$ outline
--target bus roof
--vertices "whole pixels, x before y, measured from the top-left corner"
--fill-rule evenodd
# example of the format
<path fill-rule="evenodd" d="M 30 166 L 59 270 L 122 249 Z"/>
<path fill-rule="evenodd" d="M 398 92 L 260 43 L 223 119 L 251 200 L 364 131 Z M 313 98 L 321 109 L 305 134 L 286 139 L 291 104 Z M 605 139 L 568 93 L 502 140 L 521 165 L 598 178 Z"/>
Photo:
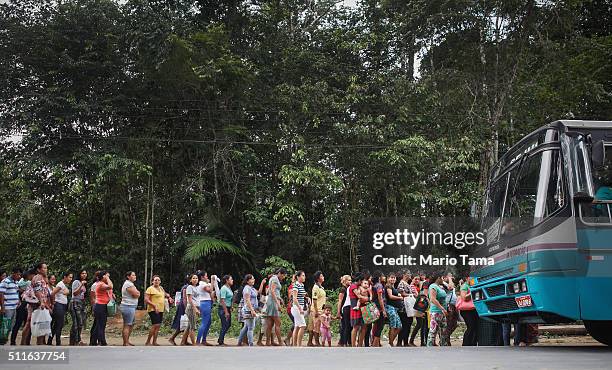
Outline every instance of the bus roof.
<path fill-rule="evenodd" d="M 510 156 L 515 155 L 520 148 L 534 138 L 535 135 L 549 129 L 556 129 L 562 132 L 574 129 L 601 129 L 608 128 L 612 129 L 612 121 L 600 121 L 578 120 L 558 120 L 543 126 L 533 131 L 514 144 L 511 148 L 499 158 L 497 163 L 492 167 L 491 172 L 492 178 L 496 177 L 499 172 L 495 170 L 502 170 L 511 164 L 506 162 Z"/>
<path fill-rule="evenodd" d="M 612 128 L 612 121 L 600 121 L 578 120 L 560 120 L 552 123 L 548 126 L 554 126 L 558 127 L 561 126 L 567 128 Z"/>

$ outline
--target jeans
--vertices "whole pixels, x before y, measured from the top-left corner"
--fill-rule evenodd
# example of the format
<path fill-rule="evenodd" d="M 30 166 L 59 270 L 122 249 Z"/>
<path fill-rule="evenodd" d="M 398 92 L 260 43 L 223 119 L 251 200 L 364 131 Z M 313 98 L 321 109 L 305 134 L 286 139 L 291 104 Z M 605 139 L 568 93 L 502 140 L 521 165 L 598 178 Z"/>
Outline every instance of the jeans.
<path fill-rule="evenodd" d="M 465 322 L 467 327 L 464 333 L 462 345 L 465 346 L 477 346 L 478 342 L 478 315 L 476 310 L 464 310 L 460 312 L 461 316 Z"/>
<path fill-rule="evenodd" d="M 19 330 L 24 323 L 27 322 L 27 318 L 28 314 L 27 309 L 27 303 L 23 302 L 18 306 L 16 311 L 14 324 L 13 325 L 10 341 L 10 345 L 16 345 L 16 340 Z"/>
<path fill-rule="evenodd" d="M 95 345 L 99 344 L 105 347 L 107 344 L 105 336 L 105 330 L 107 319 L 107 304 L 102 304 L 96 303 L 94 309 L 94 316 L 95 324 L 94 322 L 95 330 L 95 338 L 97 342 Z"/>
<path fill-rule="evenodd" d="M 47 342 L 47 346 L 52 344 L 53 337 L 55 337 L 57 346 L 61 346 L 61 333 L 64 326 L 67 309 L 68 305 L 63 303 L 55 302 L 53 309 L 52 315 L 52 319 L 51 334 Z"/>
<path fill-rule="evenodd" d="M 341 314 L 340 335 L 340 345 L 351 345 L 351 333 L 350 314 L 351 306 L 347 306 L 342 308 Z"/>
<path fill-rule="evenodd" d="M 210 328 L 211 323 L 211 319 L 212 301 L 210 300 L 202 300 L 200 303 L 200 308 L 201 316 L 202 320 L 201 325 L 198 331 L 197 339 L 197 343 L 206 342 L 207 335 Z"/>
<path fill-rule="evenodd" d="M 253 346 L 253 333 L 255 325 L 255 318 L 251 318 L 247 319 L 245 317 L 244 321 L 244 325 L 240 332 L 238 339 L 239 344 L 243 342 L 245 334 L 247 338 L 249 346 Z"/>
<path fill-rule="evenodd" d="M 229 318 L 226 318 L 223 308 L 219 305 L 218 314 L 221 324 L 220 332 L 218 340 L 218 344 L 224 344 L 224 338 L 231 326 L 231 310 L 229 310 L 230 316 L 229 314 Z"/>
<path fill-rule="evenodd" d="M 97 319 L 95 314 L 96 308 L 96 304 L 94 303 L 92 307 L 93 320 L 91 329 L 90 330 L 90 341 L 89 346 L 94 346 L 98 345 L 99 341 L 97 335 Z"/>
<path fill-rule="evenodd" d="M 73 345 L 78 344 L 82 341 L 81 334 L 86 322 L 86 315 L 85 306 L 83 301 L 73 299 L 69 306 L 69 310 L 72 321 L 72 324 L 70 332 L 70 344 Z"/>

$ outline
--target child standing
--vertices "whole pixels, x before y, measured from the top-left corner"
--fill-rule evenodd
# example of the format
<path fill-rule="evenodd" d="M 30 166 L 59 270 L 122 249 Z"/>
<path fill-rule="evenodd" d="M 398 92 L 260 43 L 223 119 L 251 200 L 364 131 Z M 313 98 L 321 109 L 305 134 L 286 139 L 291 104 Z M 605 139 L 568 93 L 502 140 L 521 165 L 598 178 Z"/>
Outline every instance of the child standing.
<path fill-rule="evenodd" d="M 320 335 L 322 346 L 325 346 L 326 341 L 331 348 L 331 340 L 332 336 L 331 327 L 331 308 L 327 303 L 323 307 L 323 312 L 320 316 Z"/>

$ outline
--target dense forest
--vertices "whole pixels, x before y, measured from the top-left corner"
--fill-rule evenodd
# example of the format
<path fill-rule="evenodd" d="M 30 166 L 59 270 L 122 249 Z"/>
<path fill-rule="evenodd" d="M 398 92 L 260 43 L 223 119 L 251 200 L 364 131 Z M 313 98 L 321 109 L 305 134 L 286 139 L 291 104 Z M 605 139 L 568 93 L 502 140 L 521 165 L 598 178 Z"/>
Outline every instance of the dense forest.
<path fill-rule="evenodd" d="M 510 146 L 533 129 L 557 119 L 612 119 L 612 3 L 608 0 L 361 0 L 354 6 L 335 0 L 12 0 L 0 6 L 0 266 L 29 265 L 40 259 L 48 261 L 51 271 L 106 268 L 115 276 L 134 269 L 142 281 L 153 272 L 174 283 L 194 266 L 214 272 L 244 273 L 262 270 L 266 256 L 278 256 L 307 271 L 323 270 L 331 280 L 356 268 L 360 223 L 371 217 L 458 216 L 469 215 L 482 196 L 490 166 Z"/>

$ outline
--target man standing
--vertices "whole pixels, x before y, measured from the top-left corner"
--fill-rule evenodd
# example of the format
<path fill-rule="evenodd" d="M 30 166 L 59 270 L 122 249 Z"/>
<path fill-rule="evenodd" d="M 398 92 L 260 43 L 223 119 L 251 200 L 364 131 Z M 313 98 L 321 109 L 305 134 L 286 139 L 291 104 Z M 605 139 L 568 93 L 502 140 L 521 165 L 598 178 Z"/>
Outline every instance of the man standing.
<path fill-rule="evenodd" d="M 9 322 L 6 334 L 7 337 L 11 331 L 16 317 L 16 310 L 20 303 L 18 282 L 21 277 L 23 271 L 19 268 L 13 268 L 12 274 L 0 282 L 0 315 Z M 4 332 L 0 336 L 0 344 L 5 344 L 7 339 L 7 338 L 4 338 Z M 0 328 L 0 330 L 4 330 L 4 328 Z"/>
<path fill-rule="evenodd" d="M 308 327 L 309 335 L 308 346 L 313 346 L 313 337 L 315 346 L 320 346 L 320 342 L 319 338 L 320 334 L 320 317 L 323 307 L 326 303 L 326 293 L 322 285 L 324 281 L 324 275 L 320 270 L 314 273 L 314 285 L 312 291 L 312 305 Z"/>
<path fill-rule="evenodd" d="M 281 283 L 285 278 L 288 272 L 283 268 L 279 268 L 269 281 L 269 295 L 266 304 L 266 314 L 268 322 L 266 333 L 266 345 L 270 347 L 272 339 L 272 331 L 273 327 L 278 341 L 278 345 L 281 345 L 282 341 L 281 328 L 281 321 L 280 316 L 281 308 L 284 307 L 281 297 Z"/>

